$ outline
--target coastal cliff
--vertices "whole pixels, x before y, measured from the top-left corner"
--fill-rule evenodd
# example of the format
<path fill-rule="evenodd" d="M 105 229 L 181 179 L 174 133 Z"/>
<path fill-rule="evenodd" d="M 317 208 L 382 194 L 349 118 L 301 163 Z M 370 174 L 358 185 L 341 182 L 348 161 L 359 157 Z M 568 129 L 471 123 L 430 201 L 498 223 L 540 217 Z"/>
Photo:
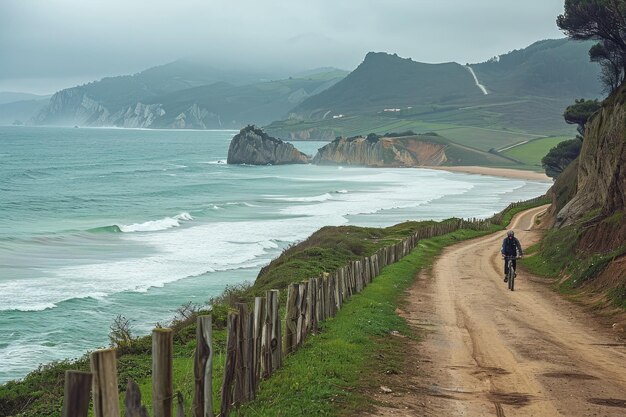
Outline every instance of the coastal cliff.
<path fill-rule="evenodd" d="M 576 224 L 582 221 L 597 223 L 596 227 L 590 228 L 582 235 L 585 246 L 612 249 L 623 243 L 626 236 L 626 222 L 622 220 L 626 206 L 626 85 L 615 92 L 603 103 L 602 107 L 590 120 L 586 129 L 581 153 L 577 162 L 576 178 L 572 177 L 568 184 L 559 184 L 553 189 L 554 199 L 568 185 L 570 189 L 575 188 L 576 192 L 558 213 L 556 217 L 556 226 L 563 227 Z M 590 220 L 590 213 L 594 214 Z"/>
<path fill-rule="evenodd" d="M 270 136 L 252 124 L 243 129 L 232 139 L 229 147 L 227 164 L 273 165 L 294 164 L 305 164 L 309 163 L 309 158 L 303 153 L 299 151 L 291 144 Z"/>
<path fill-rule="evenodd" d="M 376 135 L 370 135 L 367 137 L 339 138 L 320 149 L 313 160 L 314 164 L 334 164 L 359 165 L 373 167 L 399 167 L 436 166 L 444 164 L 447 160 L 445 149 L 446 145 L 435 140 L 433 135 L 414 135 L 395 137 L 380 137 Z"/>
<path fill-rule="evenodd" d="M 207 110 L 194 103 L 173 113 L 160 103 L 147 104 L 139 102 L 114 110 L 94 99 L 81 88 L 77 87 L 60 91 L 52 96 L 48 105 L 43 108 L 33 119 L 34 124 L 43 125 L 114 126 L 128 128 L 142 128 L 205 129 L 221 127 L 220 116 Z"/>
<path fill-rule="evenodd" d="M 531 270 L 541 274 L 546 272 L 553 277 L 560 277 L 557 286 L 568 291 L 579 290 L 579 300 L 593 305 L 595 310 L 606 307 L 609 314 L 615 307 L 626 308 L 626 179 L 626 85 L 622 85 L 603 102 L 601 109 L 592 116 L 586 126 L 581 155 L 564 170 L 551 189 L 552 204 L 548 213 L 546 224 L 550 229 L 543 240 L 536 261 L 531 261 Z"/>

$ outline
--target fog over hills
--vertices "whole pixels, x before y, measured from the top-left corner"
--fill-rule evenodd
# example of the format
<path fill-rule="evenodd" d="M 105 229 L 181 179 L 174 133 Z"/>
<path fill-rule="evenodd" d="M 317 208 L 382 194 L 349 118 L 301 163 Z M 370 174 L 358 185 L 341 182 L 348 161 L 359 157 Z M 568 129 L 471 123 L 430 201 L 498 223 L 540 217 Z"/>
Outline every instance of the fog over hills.
<path fill-rule="evenodd" d="M 288 118 L 316 120 L 334 116 L 376 113 L 388 108 L 413 113 L 433 112 L 432 106 L 491 106 L 522 99 L 531 102 L 525 108 L 536 108 L 537 115 L 545 111 L 538 103 L 549 99 L 558 101 L 557 111 L 561 111 L 561 105 L 578 97 L 599 97 L 598 67 L 588 61 L 588 44 L 561 39 L 536 42 L 527 48 L 508 53 L 486 62 L 467 66 L 458 63 L 426 64 L 386 53 L 368 53 L 362 63 L 351 73 L 331 68 L 324 68 L 303 72 L 291 77 L 243 69 L 235 71 L 225 70 L 194 60 L 182 59 L 131 75 L 111 77 L 61 91 L 52 96 L 48 104 L 41 101 L 0 106 L 0 122 L 9 123 L 15 119 L 38 125 L 60 125 L 211 129 L 216 128 L 237 128 L 250 123 L 262 125 Z M 557 115 L 553 122 L 562 123 Z"/>

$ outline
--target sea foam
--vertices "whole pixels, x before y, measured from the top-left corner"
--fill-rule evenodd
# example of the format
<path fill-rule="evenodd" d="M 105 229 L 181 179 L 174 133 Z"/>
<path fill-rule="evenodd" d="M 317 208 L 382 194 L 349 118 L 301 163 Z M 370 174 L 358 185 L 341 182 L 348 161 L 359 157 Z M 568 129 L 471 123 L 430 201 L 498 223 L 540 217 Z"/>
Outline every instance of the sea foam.
<path fill-rule="evenodd" d="M 192 221 L 193 217 L 187 211 L 173 217 L 167 217 L 159 220 L 155 220 L 139 223 L 118 226 L 121 232 L 127 233 L 138 232 L 152 232 L 165 230 L 176 227 L 180 227 L 182 221 Z"/>

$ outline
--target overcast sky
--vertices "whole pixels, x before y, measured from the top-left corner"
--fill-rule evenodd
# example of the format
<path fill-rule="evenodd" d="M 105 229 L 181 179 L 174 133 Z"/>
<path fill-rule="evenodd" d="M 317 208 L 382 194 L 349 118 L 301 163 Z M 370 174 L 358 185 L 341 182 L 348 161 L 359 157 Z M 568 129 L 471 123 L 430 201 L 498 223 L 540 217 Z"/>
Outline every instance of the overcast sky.
<path fill-rule="evenodd" d="M 555 25 L 556 16 L 563 11 L 563 0 L 224 0 L 0 0 L 0 91 L 17 91 L 47 93 L 106 76 L 132 73 L 185 56 L 198 55 L 205 57 L 218 67 L 246 66 L 251 69 L 270 68 L 296 71 L 325 66 L 333 66 L 351 70 L 359 64 L 368 51 L 383 51 L 425 62 L 480 62 L 497 55 L 526 46 L 540 39 L 563 37 Z"/>

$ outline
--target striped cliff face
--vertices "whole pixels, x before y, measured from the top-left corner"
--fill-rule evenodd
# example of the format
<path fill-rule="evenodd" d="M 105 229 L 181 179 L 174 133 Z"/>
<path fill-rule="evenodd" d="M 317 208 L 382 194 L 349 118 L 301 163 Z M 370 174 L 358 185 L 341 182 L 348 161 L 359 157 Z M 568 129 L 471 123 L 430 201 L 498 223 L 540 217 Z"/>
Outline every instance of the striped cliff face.
<path fill-rule="evenodd" d="M 374 140 L 369 140 L 365 138 L 347 139 L 343 138 L 335 141 L 320 149 L 313 162 L 319 164 L 336 164 L 357 165 L 375 167 L 403 167 L 436 166 L 440 165 L 447 161 L 444 145 L 432 142 L 418 136 L 395 138 L 381 138 Z"/>

